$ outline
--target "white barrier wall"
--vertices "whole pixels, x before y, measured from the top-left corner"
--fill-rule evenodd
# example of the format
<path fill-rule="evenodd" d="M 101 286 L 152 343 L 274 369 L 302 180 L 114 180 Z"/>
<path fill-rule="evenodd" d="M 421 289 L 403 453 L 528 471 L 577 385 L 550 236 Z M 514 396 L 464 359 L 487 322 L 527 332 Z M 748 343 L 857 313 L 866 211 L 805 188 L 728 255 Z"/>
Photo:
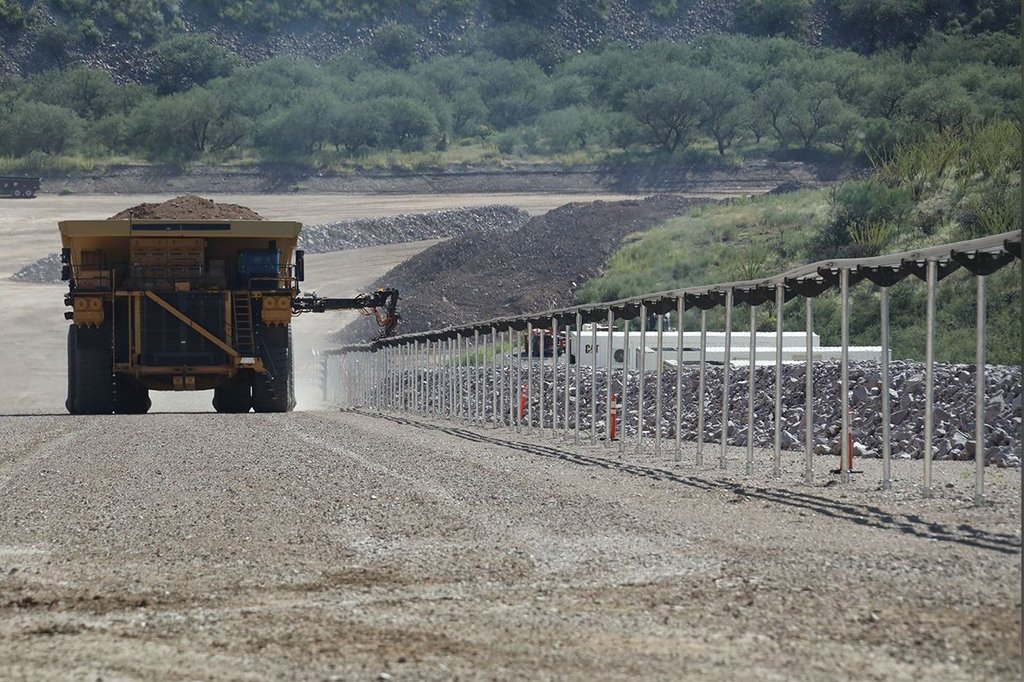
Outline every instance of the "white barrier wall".
<path fill-rule="evenodd" d="M 580 335 L 573 331 L 569 333 L 571 352 L 582 365 L 589 365 L 595 361 L 598 367 L 608 366 L 609 341 L 612 354 L 612 367 L 619 368 L 625 364 L 625 347 L 629 348 L 629 368 L 639 367 L 641 341 L 646 353 L 644 363 L 647 368 L 655 367 L 659 356 L 657 332 L 648 331 L 643 335 L 638 331 L 629 331 L 627 345 L 626 332 L 612 331 L 610 342 L 607 328 L 598 326 L 595 345 L 592 327 L 585 325 Z M 806 362 L 806 332 L 783 332 L 782 350 L 783 362 Z M 756 365 L 774 365 L 776 358 L 776 332 L 756 332 Z M 747 365 L 750 360 L 750 332 L 733 332 L 730 339 L 732 364 Z M 707 332 L 706 362 L 722 364 L 725 360 L 725 332 Z M 683 364 L 694 364 L 700 361 L 701 332 L 683 330 Z M 675 366 L 678 357 L 679 332 L 666 330 L 662 335 L 661 359 L 664 363 Z M 840 360 L 842 347 L 820 346 L 819 334 L 812 334 L 812 344 L 815 361 Z M 850 360 L 879 360 L 882 346 L 850 346 Z"/>

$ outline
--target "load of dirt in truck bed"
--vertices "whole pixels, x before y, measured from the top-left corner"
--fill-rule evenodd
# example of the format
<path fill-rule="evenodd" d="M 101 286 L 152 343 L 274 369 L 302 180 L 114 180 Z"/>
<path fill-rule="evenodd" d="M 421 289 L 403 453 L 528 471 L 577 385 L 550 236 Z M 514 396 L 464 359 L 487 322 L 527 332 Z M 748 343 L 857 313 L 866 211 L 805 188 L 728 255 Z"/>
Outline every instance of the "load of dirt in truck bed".
<path fill-rule="evenodd" d="M 575 294 L 577 287 L 597 276 L 628 234 L 649 230 L 695 206 L 715 201 L 663 195 L 640 200 L 568 204 L 533 218 L 518 230 L 501 233 L 469 232 L 423 251 L 380 278 L 372 287 L 394 287 L 400 291 L 401 334 L 519 314 L 543 311 L 576 303 Z M 335 335 L 332 340 L 346 343 L 362 341 L 374 335 L 372 325 L 360 318 Z"/>
<path fill-rule="evenodd" d="M 120 220 L 126 219 L 141 220 L 264 220 L 263 216 L 246 207 L 228 203 L 220 203 L 194 195 L 184 195 L 159 203 L 143 203 L 124 210 L 114 215 L 109 219 Z"/>

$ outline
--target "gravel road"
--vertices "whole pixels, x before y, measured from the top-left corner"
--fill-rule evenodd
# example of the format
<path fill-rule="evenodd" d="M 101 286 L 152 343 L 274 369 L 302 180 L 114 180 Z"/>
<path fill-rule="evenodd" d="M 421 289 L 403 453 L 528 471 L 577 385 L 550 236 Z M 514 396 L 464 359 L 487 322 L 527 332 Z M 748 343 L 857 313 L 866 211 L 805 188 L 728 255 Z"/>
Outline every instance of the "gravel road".
<path fill-rule="evenodd" d="M 787 461 L 783 481 L 712 468 L 674 467 L 666 456 L 572 445 L 494 430 L 329 410 L 276 415 L 159 414 L 140 417 L 0 416 L 0 679 L 381 679 L 1020 680 L 1020 472 L 992 471 L 989 507 L 970 507 L 968 464 L 936 462 L 937 497 L 924 501 L 913 490 L 920 463 L 895 462 L 898 492 L 884 496 L 871 469 L 850 485 L 832 485 L 822 457 L 814 486 L 798 483 L 799 460 Z"/>

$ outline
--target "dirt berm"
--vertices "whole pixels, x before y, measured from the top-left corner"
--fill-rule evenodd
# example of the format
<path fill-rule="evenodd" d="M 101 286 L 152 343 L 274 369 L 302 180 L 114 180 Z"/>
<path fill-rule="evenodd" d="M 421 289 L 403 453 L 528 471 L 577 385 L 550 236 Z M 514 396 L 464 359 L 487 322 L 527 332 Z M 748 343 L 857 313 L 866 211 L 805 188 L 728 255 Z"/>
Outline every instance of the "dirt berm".
<path fill-rule="evenodd" d="M 399 288 L 401 295 L 401 333 L 411 333 L 445 326 L 529 312 L 538 312 L 575 303 L 576 288 L 598 275 L 628 234 L 648 230 L 694 207 L 714 200 L 661 195 L 641 200 L 568 204 L 533 218 L 518 230 L 497 234 L 469 233 L 431 248 L 400 265 L 373 285 Z M 358 320 L 341 331 L 334 340 L 346 343 L 368 338 L 367 320 Z"/>

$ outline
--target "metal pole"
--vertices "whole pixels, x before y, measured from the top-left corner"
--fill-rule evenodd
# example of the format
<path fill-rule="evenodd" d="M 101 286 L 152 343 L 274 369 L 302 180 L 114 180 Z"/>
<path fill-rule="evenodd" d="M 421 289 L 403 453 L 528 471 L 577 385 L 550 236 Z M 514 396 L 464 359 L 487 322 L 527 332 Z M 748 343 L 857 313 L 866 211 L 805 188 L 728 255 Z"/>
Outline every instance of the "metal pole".
<path fill-rule="evenodd" d="M 611 444 L 612 406 L 612 399 L 613 391 L 612 387 L 613 375 L 613 332 L 615 315 L 613 311 L 610 307 L 607 312 L 606 369 L 606 394 L 605 437 L 604 442 L 607 449 Z"/>
<path fill-rule="evenodd" d="M 924 471 L 922 489 L 922 494 L 929 498 L 932 494 L 931 480 L 932 476 L 932 444 L 933 440 L 934 402 L 933 388 L 934 382 L 934 345 L 935 323 L 935 294 L 937 275 L 937 261 L 933 259 L 927 261 L 927 300 L 926 323 L 926 361 L 925 388 L 926 396 L 924 430 Z M 984 447 L 982 442 L 979 446 Z"/>
<path fill-rule="evenodd" d="M 626 419 L 626 407 L 628 404 L 627 394 L 629 375 L 630 356 L 629 349 L 629 338 L 631 322 L 629 319 L 624 319 L 623 360 L 623 367 L 621 375 L 621 393 L 622 407 L 620 419 L 619 449 L 620 457 L 624 450 L 626 443 L 626 431 L 625 427 Z"/>
<path fill-rule="evenodd" d="M 574 435 L 574 444 L 579 445 L 580 439 L 579 427 L 580 417 L 580 365 L 582 361 L 582 352 L 577 353 L 575 368 L 575 412 Z M 581 313 L 577 312 L 575 318 L 575 330 L 577 339 L 582 340 L 582 322 Z M 579 352 L 583 349 L 577 349 Z"/>
<path fill-rule="evenodd" d="M 881 378 L 882 442 L 883 464 L 882 489 L 888 490 L 892 489 L 891 461 L 891 426 L 890 385 L 890 326 L 888 288 L 883 286 L 880 293 L 881 357 Z"/>
<path fill-rule="evenodd" d="M 563 396 L 563 438 L 568 439 L 570 406 L 569 405 L 570 385 L 569 377 L 570 373 L 570 360 L 578 351 L 577 342 L 570 333 L 570 326 L 567 321 L 565 326 L 566 346 L 564 354 L 564 373 Z"/>
<path fill-rule="evenodd" d="M 748 377 L 748 399 L 747 422 L 746 475 L 753 475 L 754 419 L 754 410 L 756 375 L 755 371 L 756 353 L 756 316 L 757 306 L 753 304 L 749 305 L 750 322 L 749 358 Z"/>
<path fill-rule="evenodd" d="M 813 319 L 812 298 L 806 297 L 805 304 L 806 338 L 805 405 L 805 482 L 809 484 L 813 482 L 814 475 L 813 468 L 813 371 L 814 367 L 813 352 Z"/>
<path fill-rule="evenodd" d="M 538 383 L 539 403 L 538 436 L 542 438 L 544 434 L 545 424 L 545 364 L 546 344 L 547 340 L 543 328 L 538 338 L 540 342 L 540 350 L 538 360 L 539 385 Z"/>
<path fill-rule="evenodd" d="M 695 466 L 703 465 L 703 457 L 705 410 L 706 351 L 707 343 L 707 310 L 701 309 L 701 324 L 699 358 L 698 405 L 697 446 L 696 445 Z"/>
<path fill-rule="evenodd" d="M 655 375 L 656 379 L 655 422 L 655 454 L 660 457 L 661 453 L 661 430 L 663 410 L 662 409 L 663 389 L 662 385 L 663 373 L 663 358 L 664 314 L 658 314 L 656 320 L 656 349 L 657 363 Z"/>
<path fill-rule="evenodd" d="M 515 344 L 517 351 L 514 355 L 516 363 L 516 381 L 515 390 L 513 394 L 513 401 L 516 412 L 516 433 L 521 432 L 523 419 L 525 415 L 521 409 L 521 397 L 523 389 L 522 374 L 522 334 L 517 332 L 515 336 Z"/>
<path fill-rule="evenodd" d="M 683 460 L 681 441 L 682 423 L 682 373 L 683 363 L 684 329 L 683 319 L 685 311 L 684 296 L 679 296 L 677 300 L 677 338 L 675 404 L 675 439 L 676 459 L 677 463 L 682 464 Z"/>
<path fill-rule="evenodd" d="M 777 318 L 776 322 L 775 375 L 775 411 L 774 416 L 775 428 L 773 476 L 777 478 L 781 476 L 781 444 L 782 422 L 782 353 L 784 322 L 784 285 L 779 283 L 776 287 L 776 312 Z"/>
<path fill-rule="evenodd" d="M 500 389 L 498 361 L 498 352 L 501 352 L 498 333 L 496 327 L 492 325 L 490 333 L 492 342 L 492 354 L 491 358 L 492 378 L 491 391 L 492 389 L 492 407 L 493 423 L 494 429 L 498 427 L 500 419 Z"/>
<path fill-rule="evenodd" d="M 462 337 L 462 350 L 460 354 L 461 378 L 461 395 L 460 406 L 462 410 L 462 421 L 468 423 L 471 419 L 471 394 L 470 359 L 469 355 L 470 351 L 470 337 L 467 335 Z"/>
<path fill-rule="evenodd" d="M 533 416 L 533 358 L 534 338 L 532 322 L 527 322 L 527 357 L 528 361 L 527 368 L 527 390 L 526 413 L 527 417 L 526 424 L 526 434 L 532 434 Z"/>
<path fill-rule="evenodd" d="M 986 324 L 986 299 L 985 276 L 978 275 L 976 279 L 976 304 L 977 308 L 976 319 L 976 354 L 975 457 L 976 481 L 974 501 L 975 505 L 982 505 L 986 502 L 984 476 L 985 457 L 984 436 L 986 339 L 987 335 Z"/>
<path fill-rule="evenodd" d="M 721 439 L 719 468 L 725 470 L 727 465 L 727 446 L 729 411 L 729 390 L 731 362 L 731 331 L 732 321 L 733 291 L 731 288 L 726 291 L 725 316 L 724 355 L 723 361 L 721 427 Z"/>
<path fill-rule="evenodd" d="M 637 436 L 636 449 L 637 455 L 642 455 L 644 420 L 644 405 L 646 378 L 646 347 L 647 313 L 646 303 L 640 302 L 640 338 L 639 342 L 638 375 L 637 422 Z"/>
<path fill-rule="evenodd" d="M 557 431 L 559 410 L 558 407 L 558 379 L 559 357 L 559 327 L 557 317 L 552 316 L 551 320 L 552 326 L 552 390 L 551 411 L 552 419 L 551 438 L 555 439 Z"/>
<path fill-rule="evenodd" d="M 850 451 L 849 387 L 849 268 L 840 268 L 841 320 L 841 420 L 841 453 L 840 472 L 841 482 L 848 483 L 850 479 L 849 463 Z"/>
<path fill-rule="evenodd" d="M 596 445 L 596 404 L 597 362 L 597 326 L 596 322 L 591 322 L 591 375 L 590 398 L 590 437 L 591 445 Z"/>
<path fill-rule="evenodd" d="M 473 333 L 473 351 L 470 357 L 470 365 L 473 369 L 473 396 L 471 420 L 474 424 L 479 421 L 483 412 L 482 408 L 481 399 L 483 392 L 483 388 L 480 384 L 480 330 L 474 328 Z"/>

